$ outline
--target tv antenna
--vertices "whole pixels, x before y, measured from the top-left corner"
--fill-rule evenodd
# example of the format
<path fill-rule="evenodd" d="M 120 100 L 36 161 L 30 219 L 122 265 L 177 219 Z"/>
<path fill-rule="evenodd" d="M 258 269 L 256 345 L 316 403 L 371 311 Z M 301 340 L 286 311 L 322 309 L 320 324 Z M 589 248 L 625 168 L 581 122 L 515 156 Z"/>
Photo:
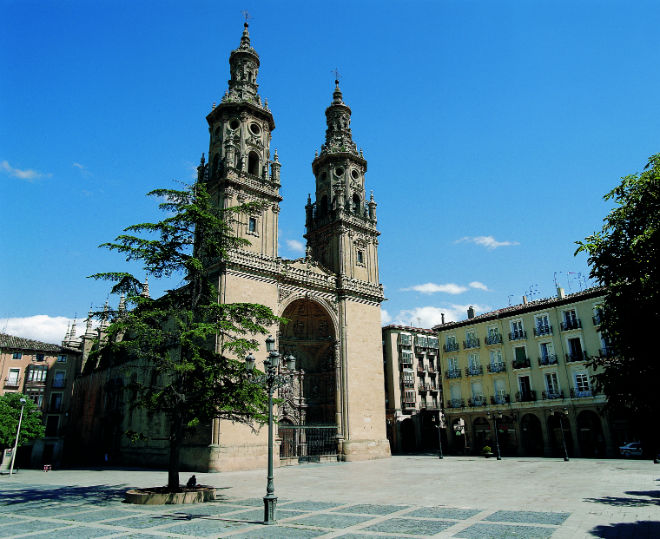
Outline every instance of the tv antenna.
<path fill-rule="evenodd" d="M 511 298 L 514 297 L 514 294 L 509 294 L 508 297 L 508 305 L 511 306 Z"/>
<path fill-rule="evenodd" d="M 539 295 L 539 291 L 538 284 L 531 284 L 527 292 L 526 293 L 527 296 L 530 300 Z"/>

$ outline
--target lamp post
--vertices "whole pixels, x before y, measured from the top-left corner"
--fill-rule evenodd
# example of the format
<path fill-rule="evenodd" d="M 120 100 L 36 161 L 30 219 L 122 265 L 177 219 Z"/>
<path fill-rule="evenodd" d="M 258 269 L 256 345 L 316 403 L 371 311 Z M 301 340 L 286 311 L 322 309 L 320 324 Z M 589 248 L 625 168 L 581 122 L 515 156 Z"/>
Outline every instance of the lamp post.
<path fill-rule="evenodd" d="M 438 433 L 439 455 L 439 459 L 443 459 L 442 436 L 441 434 L 443 426 L 444 419 L 444 415 L 441 410 L 440 412 L 439 410 L 438 417 Z"/>
<path fill-rule="evenodd" d="M 555 412 L 559 417 L 560 426 L 562 442 L 562 446 L 564 454 L 563 460 L 566 462 L 570 461 L 568 456 L 566 444 L 564 431 L 563 424 L 563 416 L 568 416 L 568 408 L 565 407 L 562 411 L 557 411 Z"/>
<path fill-rule="evenodd" d="M 266 348 L 269 356 L 264 363 L 265 374 L 252 377 L 252 381 L 260 385 L 266 389 L 268 394 L 268 464 L 266 496 L 264 498 L 264 524 L 276 524 L 276 508 L 277 498 L 274 492 L 273 451 L 273 396 L 276 389 L 291 383 L 295 369 L 295 357 L 291 354 L 285 357 L 287 375 L 279 374 L 280 353 L 275 350 L 275 340 L 271 335 L 266 340 Z M 255 357 L 250 353 L 245 359 L 246 370 L 251 374 L 255 365 Z"/>
<path fill-rule="evenodd" d="M 496 449 L 497 455 L 497 460 L 501 460 L 501 456 L 499 442 L 497 422 L 497 418 L 498 419 L 502 420 L 503 414 L 499 409 L 493 415 L 494 428 L 495 432 Z M 489 418 L 492 416 L 490 411 L 486 413 Z"/>
<path fill-rule="evenodd" d="M 21 409 L 16 436 L 14 447 L 12 453 L 12 458 L 11 462 L 9 475 L 12 475 L 15 461 L 18 443 L 24 409 L 26 402 L 26 398 L 20 398 L 21 405 Z"/>

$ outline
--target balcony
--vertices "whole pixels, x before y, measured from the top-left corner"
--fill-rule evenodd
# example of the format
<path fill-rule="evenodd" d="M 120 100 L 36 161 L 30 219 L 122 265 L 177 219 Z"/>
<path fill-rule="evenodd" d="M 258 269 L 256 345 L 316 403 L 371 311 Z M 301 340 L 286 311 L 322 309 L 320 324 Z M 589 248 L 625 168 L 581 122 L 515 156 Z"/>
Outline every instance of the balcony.
<path fill-rule="evenodd" d="M 602 314 L 599 312 L 598 312 L 593 316 L 592 317 L 592 321 L 594 326 L 600 326 L 602 322 Z"/>
<path fill-rule="evenodd" d="M 417 367 L 417 373 L 423 375 L 425 372 L 423 365 L 423 364 L 419 363 Z"/>
<path fill-rule="evenodd" d="M 548 354 L 548 355 L 540 357 L 538 361 L 539 366 L 556 365 L 558 362 L 558 358 L 556 354 Z"/>
<path fill-rule="evenodd" d="M 483 366 L 479 365 L 474 365 L 465 368 L 465 372 L 466 376 L 476 376 L 483 375 Z"/>
<path fill-rule="evenodd" d="M 470 399 L 468 399 L 468 406 L 471 407 L 481 407 L 486 405 L 487 404 L 486 397 L 483 395 L 475 395 Z"/>
<path fill-rule="evenodd" d="M 561 323 L 561 330 L 564 331 L 574 330 L 581 329 L 582 327 L 581 320 L 576 318 L 577 319 L 568 319 L 562 322 Z"/>
<path fill-rule="evenodd" d="M 463 399 L 449 399 L 447 402 L 447 408 L 455 409 L 458 408 L 462 408 L 466 405 L 465 404 Z"/>
<path fill-rule="evenodd" d="M 505 363 L 501 362 L 499 363 L 492 363 L 487 366 L 487 368 L 488 372 L 493 373 L 505 372 L 506 371 L 506 367 Z"/>
<path fill-rule="evenodd" d="M 427 385 L 423 383 L 420 383 L 418 386 L 418 391 L 421 393 L 425 393 L 428 389 Z"/>
<path fill-rule="evenodd" d="M 459 349 L 458 343 L 454 342 L 452 343 L 448 343 L 444 345 L 443 346 L 443 351 L 445 352 L 449 352 L 458 351 Z"/>
<path fill-rule="evenodd" d="M 454 370 L 449 370 L 445 372 L 445 375 L 446 379 L 461 378 L 462 374 L 460 370 L 456 369 Z"/>
<path fill-rule="evenodd" d="M 405 367 L 406 366 L 411 367 L 412 365 L 412 358 L 411 358 L 403 356 L 400 359 L 400 364 Z"/>
<path fill-rule="evenodd" d="M 509 404 L 510 402 L 510 398 L 509 394 L 497 394 L 499 395 L 491 396 L 491 404 L 496 405 L 500 405 Z"/>
<path fill-rule="evenodd" d="M 20 385 L 21 377 L 16 378 L 12 378 L 8 377 L 6 379 L 5 377 L 4 387 L 7 388 L 18 388 Z"/>
<path fill-rule="evenodd" d="M 492 334 L 494 335 L 489 335 L 485 337 L 485 344 L 488 345 L 492 345 L 501 344 L 502 342 L 502 336 L 499 334 Z"/>
<path fill-rule="evenodd" d="M 593 397 L 593 392 L 591 389 L 587 389 L 571 388 L 570 390 L 570 394 L 572 398 L 586 398 Z"/>
<path fill-rule="evenodd" d="M 574 362 L 587 361 L 589 358 L 585 350 L 581 352 L 574 352 L 569 354 L 565 354 L 566 360 L 569 363 Z"/>
<path fill-rule="evenodd" d="M 527 338 L 527 332 L 524 330 L 520 330 L 518 331 L 510 332 L 509 335 L 509 340 L 512 341 L 518 340 L 522 340 Z"/>
<path fill-rule="evenodd" d="M 532 390 L 528 390 L 530 391 L 518 392 L 516 394 L 516 401 L 519 402 L 533 402 L 537 400 L 536 391 Z"/>
<path fill-rule="evenodd" d="M 414 382 L 413 380 L 405 379 L 403 381 L 403 387 L 406 388 L 414 388 Z"/>
<path fill-rule="evenodd" d="M 614 351 L 612 347 L 604 347 L 599 350 L 599 357 L 604 358 L 612 358 L 614 355 Z"/>
<path fill-rule="evenodd" d="M 563 391 L 556 392 L 548 391 L 543 391 L 542 394 L 542 399 L 544 400 L 548 400 L 563 399 L 564 395 Z"/>
<path fill-rule="evenodd" d="M 427 388 L 430 392 L 434 392 L 436 393 L 438 392 L 438 388 L 436 385 L 432 384 L 427 384 Z"/>
<path fill-rule="evenodd" d="M 404 401 L 403 404 L 403 408 L 406 409 L 410 409 L 415 408 L 415 402 Z"/>
<path fill-rule="evenodd" d="M 530 359 L 528 358 L 525 358 L 521 359 L 514 359 L 512 363 L 513 370 L 517 369 L 530 368 L 531 364 Z"/>
<path fill-rule="evenodd" d="M 540 325 L 534 328 L 534 335 L 538 337 L 539 336 L 553 335 L 553 329 L 551 325 Z"/>
<path fill-rule="evenodd" d="M 468 349 L 477 348 L 480 346 L 480 342 L 478 338 L 474 338 L 464 341 L 463 340 L 463 345 L 464 349 Z"/>
<path fill-rule="evenodd" d="M 433 366 L 431 365 L 429 365 L 427 371 L 430 374 L 435 374 L 436 372 Z"/>

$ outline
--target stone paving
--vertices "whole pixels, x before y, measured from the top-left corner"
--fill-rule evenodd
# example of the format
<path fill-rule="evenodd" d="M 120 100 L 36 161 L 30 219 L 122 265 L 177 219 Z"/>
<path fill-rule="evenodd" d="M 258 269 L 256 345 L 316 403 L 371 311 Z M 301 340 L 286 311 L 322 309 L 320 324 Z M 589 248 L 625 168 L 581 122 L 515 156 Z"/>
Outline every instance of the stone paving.
<path fill-rule="evenodd" d="M 204 504 L 143 506 L 122 503 L 123 493 L 128 487 L 153 486 L 163 482 L 167 474 L 161 471 L 113 469 L 57 470 L 46 473 L 27 469 L 12 477 L 0 476 L 0 537 L 114 537 L 351 538 L 410 538 L 433 537 L 478 538 L 522 538 L 627 537 L 660 538 L 660 467 L 647 461 L 573 459 L 567 463 L 554 459 L 504 459 L 500 461 L 452 456 L 441 461 L 433 456 L 398 456 L 387 460 L 353 463 L 311 464 L 276 469 L 277 525 L 263 526 L 264 471 L 235 472 L 219 474 L 196 474 L 199 482 L 218 487 L 218 500 Z"/>

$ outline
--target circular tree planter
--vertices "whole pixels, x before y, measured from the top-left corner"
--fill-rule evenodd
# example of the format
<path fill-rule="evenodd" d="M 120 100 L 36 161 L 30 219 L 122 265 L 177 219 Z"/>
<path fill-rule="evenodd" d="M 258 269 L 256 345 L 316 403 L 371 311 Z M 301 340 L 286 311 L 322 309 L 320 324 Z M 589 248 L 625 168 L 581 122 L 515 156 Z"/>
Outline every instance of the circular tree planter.
<path fill-rule="evenodd" d="M 216 499 L 215 493 L 216 489 L 212 487 L 202 485 L 192 488 L 182 488 L 180 492 L 169 492 L 166 487 L 158 487 L 142 489 L 130 489 L 125 494 L 125 503 L 149 505 L 172 504 L 179 504 L 202 503 Z"/>

